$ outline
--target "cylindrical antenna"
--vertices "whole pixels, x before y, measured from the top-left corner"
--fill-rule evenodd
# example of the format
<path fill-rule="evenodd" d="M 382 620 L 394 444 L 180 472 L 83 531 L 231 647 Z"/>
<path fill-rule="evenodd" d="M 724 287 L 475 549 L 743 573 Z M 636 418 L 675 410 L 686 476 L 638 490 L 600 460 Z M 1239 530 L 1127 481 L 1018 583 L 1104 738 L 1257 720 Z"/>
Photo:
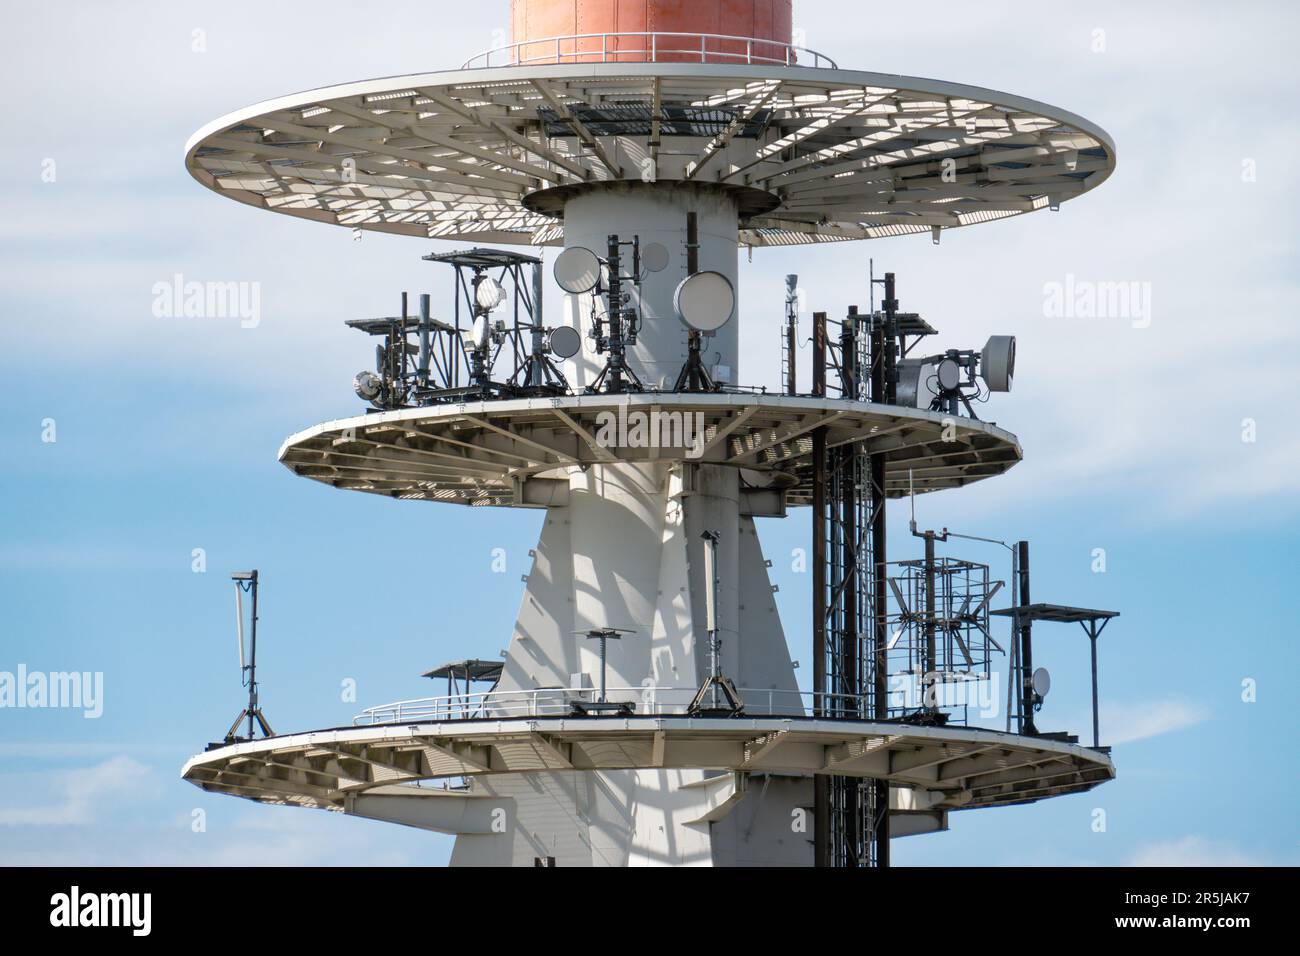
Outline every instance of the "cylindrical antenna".
<path fill-rule="evenodd" d="M 242 593 L 242 588 L 239 582 L 235 581 L 236 607 L 236 619 L 237 629 L 238 651 L 240 666 L 241 675 L 246 667 L 245 659 L 244 642 Z"/>
<path fill-rule="evenodd" d="M 786 310 L 785 349 L 787 357 L 786 376 L 787 374 L 786 388 L 787 394 L 792 396 L 797 394 L 796 367 L 798 324 L 798 296 L 797 292 L 798 278 L 797 274 L 788 274 L 786 278 Z"/>
<path fill-rule="evenodd" d="M 718 691 L 721 674 L 720 635 L 717 614 L 717 593 L 719 586 L 717 549 L 719 537 L 718 532 L 706 531 L 701 534 L 704 541 L 704 568 L 706 584 L 705 593 L 705 606 L 706 628 L 709 638 L 711 674 L 710 689 L 710 705 L 715 710 L 719 708 Z"/>
<path fill-rule="evenodd" d="M 420 384 L 423 385 L 427 383 L 430 359 L 430 295 L 426 293 L 420 296 L 419 363 L 417 370 Z"/>
<path fill-rule="evenodd" d="M 688 275 L 695 275 L 699 270 L 699 254 L 698 219 L 696 212 L 692 211 L 687 214 L 686 238 L 687 268 Z"/>
<path fill-rule="evenodd" d="M 544 264 L 540 259 L 534 265 L 532 279 L 532 320 L 535 326 L 540 327 L 544 326 L 543 293 L 543 274 Z"/>
<path fill-rule="evenodd" d="M 717 545 L 717 533 L 705 532 L 705 539 L 706 619 L 706 629 L 711 635 L 716 633 L 718 629 L 717 614 L 717 597 L 716 592 L 718 580 L 716 551 Z"/>
<path fill-rule="evenodd" d="M 910 527 L 914 533 L 916 529 L 915 508 L 914 477 L 913 469 L 909 469 L 908 473 L 909 477 L 909 495 L 911 514 Z"/>
<path fill-rule="evenodd" d="M 844 398 L 858 399 L 858 368 L 857 364 L 858 346 L 857 336 L 859 328 L 857 305 L 850 305 L 848 309 L 848 314 L 841 326 L 841 359 L 840 363 L 841 393 Z"/>
<path fill-rule="evenodd" d="M 543 386 L 546 381 L 544 352 L 545 336 L 542 299 L 543 295 L 543 263 L 540 258 L 533 266 L 532 276 L 531 317 L 532 322 L 530 350 L 526 383 L 530 386 Z"/>
<path fill-rule="evenodd" d="M 812 378 L 812 390 L 815 397 L 826 397 L 827 337 L 827 316 L 825 312 L 813 312 L 814 344 Z"/>
<path fill-rule="evenodd" d="M 1033 717 L 1034 694 L 1031 683 L 1033 670 L 1032 643 L 1032 626 L 1027 610 L 1031 602 L 1029 576 L 1029 541 L 1022 540 L 1017 542 L 1017 573 L 1019 581 L 1018 607 L 1022 612 L 1014 618 L 1019 626 L 1019 636 L 1021 675 L 1020 692 L 1021 732 L 1031 735 L 1038 734 Z"/>
<path fill-rule="evenodd" d="M 884 275 L 885 294 L 881 305 L 885 318 L 885 352 L 884 356 L 886 393 L 885 402 L 892 405 L 897 404 L 898 375 L 896 366 L 897 358 L 896 344 L 898 339 L 897 315 L 898 301 L 896 296 L 895 275 L 890 271 Z"/>

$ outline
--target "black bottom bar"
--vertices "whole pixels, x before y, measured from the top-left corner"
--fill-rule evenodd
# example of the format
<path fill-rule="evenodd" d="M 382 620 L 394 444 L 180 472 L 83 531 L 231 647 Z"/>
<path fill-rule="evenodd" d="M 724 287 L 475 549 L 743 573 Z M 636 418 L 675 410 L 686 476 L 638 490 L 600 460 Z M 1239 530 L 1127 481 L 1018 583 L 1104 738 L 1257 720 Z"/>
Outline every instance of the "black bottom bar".
<path fill-rule="evenodd" d="M 497 933 L 503 918 L 524 933 L 548 932 L 528 914 L 551 915 L 591 894 L 591 872 L 571 868 L 571 882 L 562 873 L 544 877 L 533 868 L 504 871 L 422 869 L 417 872 L 356 869 L 6 869 L 0 912 L 10 939 L 27 939 L 35 933 L 101 935 L 131 942 L 146 927 L 144 897 L 119 897 L 102 907 L 100 894 L 148 894 L 148 938 L 191 943 L 231 939 L 347 939 L 367 925 L 374 927 L 374 906 L 382 907 L 389 933 L 438 933 L 439 911 L 447 907 L 448 930 L 463 923 L 465 891 L 488 891 L 481 913 Z M 995 931 L 973 914 L 991 913 L 1002 928 L 1013 926 L 1022 939 L 1059 939 L 1064 928 L 1075 941 L 1099 931 L 1184 942 L 1198 937 L 1220 947 L 1253 930 L 1269 930 L 1271 939 L 1284 940 L 1293 930 L 1292 869 L 939 869 L 898 868 L 860 871 L 805 871 L 792 881 L 760 868 L 727 873 L 728 894 L 781 890 L 775 914 L 803 912 L 803 906 L 835 904 L 840 891 L 855 917 L 824 931 L 874 939 L 915 939 L 919 926 L 940 934 L 944 928 L 933 923 L 935 907 L 945 905 L 945 890 L 959 881 L 961 910 L 971 916 L 967 946 L 978 946 L 982 934 Z M 607 891 L 618 883 L 643 884 L 661 893 L 678 883 L 716 886 L 716 876 L 699 868 L 672 872 L 639 870 L 602 877 Z M 117 926 L 70 925 L 73 887 L 77 887 L 77 923 L 89 922 L 87 896 L 95 895 L 96 922 L 116 913 Z M 886 908 L 864 906 L 863 891 L 888 893 Z M 740 908 L 733 919 L 738 930 L 754 919 Z M 517 886 L 502 907 L 486 902 Z M 622 914 L 620 905 L 604 907 L 608 920 Z"/>

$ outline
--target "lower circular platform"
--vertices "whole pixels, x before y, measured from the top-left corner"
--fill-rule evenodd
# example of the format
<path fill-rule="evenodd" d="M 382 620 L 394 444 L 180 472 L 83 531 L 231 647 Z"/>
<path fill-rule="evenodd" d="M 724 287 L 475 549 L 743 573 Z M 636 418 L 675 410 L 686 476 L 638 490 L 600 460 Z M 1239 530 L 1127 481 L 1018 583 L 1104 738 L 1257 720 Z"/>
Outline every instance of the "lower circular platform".
<path fill-rule="evenodd" d="M 812 432 L 825 426 L 828 448 L 861 441 L 865 450 L 886 454 L 886 491 L 891 497 L 955 487 L 1004 473 L 1022 458 L 1017 437 L 986 422 L 914 409 L 839 399 L 733 394 L 639 393 L 493 401 L 403 409 L 326 422 L 289 437 L 281 447 L 278 458 L 297 474 L 341 488 L 403 498 L 481 505 L 536 507 L 564 504 L 570 469 L 617 462 L 697 462 L 738 468 L 747 487 L 783 492 L 786 505 L 811 503 Z"/>
<path fill-rule="evenodd" d="M 1088 790 L 1116 776 L 1108 754 L 1061 741 L 970 728 L 914 726 L 894 723 L 785 717 L 591 716 L 422 722 L 320 730 L 222 746 L 192 758 L 183 768 L 183 778 L 205 790 L 270 803 L 345 810 L 349 799 L 372 789 L 439 779 L 518 773 L 698 769 L 781 775 L 827 774 L 888 780 L 892 786 L 910 790 L 912 806 L 946 810 L 1013 805 Z"/>

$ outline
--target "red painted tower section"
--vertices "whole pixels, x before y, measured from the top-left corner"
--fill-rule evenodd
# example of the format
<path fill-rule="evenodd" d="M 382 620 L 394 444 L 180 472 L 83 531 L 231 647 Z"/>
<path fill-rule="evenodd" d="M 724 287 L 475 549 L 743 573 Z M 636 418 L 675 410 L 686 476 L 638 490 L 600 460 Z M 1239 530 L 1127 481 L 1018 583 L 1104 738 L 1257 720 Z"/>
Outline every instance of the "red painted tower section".
<path fill-rule="evenodd" d="M 511 0 L 512 40 L 519 45 L 513 62 L 627 62 L 794 63 L 794 52 L 789 49 L 792 33 L 792 0 Z"/>

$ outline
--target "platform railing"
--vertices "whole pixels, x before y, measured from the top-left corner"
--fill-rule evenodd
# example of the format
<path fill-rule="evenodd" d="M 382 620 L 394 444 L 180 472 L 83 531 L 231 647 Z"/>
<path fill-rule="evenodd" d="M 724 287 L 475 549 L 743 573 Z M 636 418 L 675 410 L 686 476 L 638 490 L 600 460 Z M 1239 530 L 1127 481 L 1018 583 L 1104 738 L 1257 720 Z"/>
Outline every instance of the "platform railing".
<path fill-rule="evenodd" d="M 564 716 L 574 714 L 576 705 L 597 703 L 599 691 L 590 687 L 553 687 L 513 691 L 495 691 L 403 700 L 368 708 L 352 719 L 357 726 L 393 723 Z M 778 716 L 803 717 L 820 713 L 829 717 L 869 719 L 866 703 L 860 698 L 848 695 L 761 688 L 738 688 L 746 716 Z M 695 696 L 698 687 L 637 686 L 606 688 L 606 702 L 630 705 L 635 716 L 685 715 Z"/>
<path fill-rule="evenodd" d="M 816 51 L 772 39 L 715 34 L 660 32 L 617 32 L 579 34 L 524 40 L 486 50 L 470 58 L 461 67 L 466 70 L 538 64 L 648 62 L 742 63 L 750 65 L 810 66 L 815 68 L 838 69 L 836 61 Z"/>

